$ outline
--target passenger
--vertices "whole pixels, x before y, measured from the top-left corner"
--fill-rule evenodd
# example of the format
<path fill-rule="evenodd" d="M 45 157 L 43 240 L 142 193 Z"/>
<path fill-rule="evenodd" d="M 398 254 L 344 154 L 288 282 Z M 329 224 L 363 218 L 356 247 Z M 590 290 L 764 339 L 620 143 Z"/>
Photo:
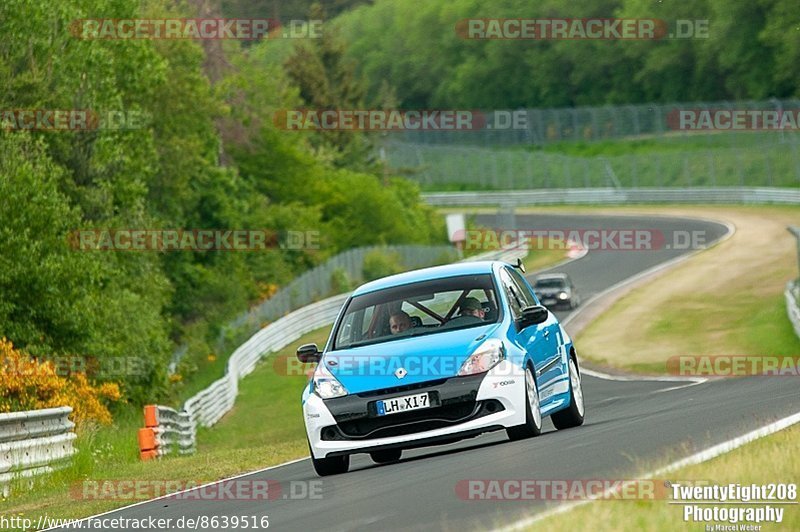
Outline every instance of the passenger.
<path fill-rule="evenodd" d="M 472 316 L 481 320 L 484 320 L 485 316 L 485 311 L 476 297 L 467 297 L 462 302 L 460 306 L 460 316 Z"/>

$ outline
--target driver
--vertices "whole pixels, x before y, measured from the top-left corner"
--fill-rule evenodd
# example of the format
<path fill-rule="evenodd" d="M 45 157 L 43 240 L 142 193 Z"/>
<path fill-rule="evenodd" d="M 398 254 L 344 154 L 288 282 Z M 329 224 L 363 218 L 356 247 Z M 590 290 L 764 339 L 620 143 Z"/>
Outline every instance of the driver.
<path fill-rule="evenodd" d="M 411 328 L 412 324 L 409 316 L 406 312 L 402 311 L 397 311 L 391 315 L 389 321 L 391 334 L 394 335 L 399 334 L 406 331 Z"/>

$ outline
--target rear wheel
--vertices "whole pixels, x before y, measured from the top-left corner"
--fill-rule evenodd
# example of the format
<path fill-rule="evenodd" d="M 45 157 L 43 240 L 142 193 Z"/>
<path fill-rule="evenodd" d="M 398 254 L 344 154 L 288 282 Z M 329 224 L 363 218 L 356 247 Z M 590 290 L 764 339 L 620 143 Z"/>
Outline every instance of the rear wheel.
<path fill-rule="evenodd" d="M 526 399 L 525 403 L 526 413 L 526 422 L 518 426 L 505 429 L 510 440 L 517 440 L 537 436 L 541 433 L 542 423 L 542 419 L 538 394 L 538 389 L 532 372 L 529 365 L 525 370 L 525 379 Z"/>
<path fill-rule="evenodd" d="M 371 459 L 375 462 L 379 464 L 384 464 L 389 463 L 396 462 L 400 460 L 402 454 L 402 450 L 398 449 L 391 449 L 387 450 L 384 450 L 372 452 L 370 454 Z"/>
<path fill-rule="evenodd" d="M 571 401 L 568 408 L 551 415 L 551 419 L 555 427 L 560 430 L 579 426 L 583 424 L 584 418 L 585 408 L 580 374 L 578 373 L 577 366 L 574 359 L 570 357 L 569 364 L 570 391 Z"/>

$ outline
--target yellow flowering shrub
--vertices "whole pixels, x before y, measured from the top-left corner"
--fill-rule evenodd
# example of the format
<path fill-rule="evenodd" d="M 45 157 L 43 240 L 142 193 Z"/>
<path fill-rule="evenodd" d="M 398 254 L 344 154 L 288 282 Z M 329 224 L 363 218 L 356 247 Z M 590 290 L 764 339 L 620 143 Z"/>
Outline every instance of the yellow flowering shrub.
<path fill-rule="evenodd" d="M 59 375 L 52 362 L 37 362 L 22 352 L 14 348 L 11 342 L 2 337 L 0 341 L 0 412 L 12 412 L 64 406 L 71 406 L 73 410 L 72 418 L 79 426 L 88 420 L 110 425 L 112 418 L 106 403 L 120 400 L 121 394 L 118 384 L 109 382 L 98 385 L 92 385 L 83 373 L 73 373 L 66 377 Z"/>

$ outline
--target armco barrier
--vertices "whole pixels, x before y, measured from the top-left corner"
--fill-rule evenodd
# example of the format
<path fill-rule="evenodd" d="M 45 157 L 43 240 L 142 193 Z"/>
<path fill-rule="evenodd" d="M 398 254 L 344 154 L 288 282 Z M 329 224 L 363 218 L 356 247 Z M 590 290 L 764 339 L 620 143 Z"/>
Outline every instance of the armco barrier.
<path fill-rule="evenodd" d="M 796 281 L 788 282 L 784 295 L 785 295 L 788 316 L 793 326 L 797 336 L 800 337 L 800 282 Z"/>
<path fill-rule="evenodd" d="M 569 204 L 614 204 L 637 203 L 708 203 L 779 204 L 800 205 L 800 189 L 757 187 L 721 187 L 714 188 L 586 188 L 531 190 L 458 192 L 443 192 L 422 194 L 425 201 L 431 205 L 444 207 L 473 206 L 513 206 Z"/>
<path fill-rule="evenodd" d="M 149 405 L 144 408 L 145 427 L 139 430 L 138 438 L 140 451 L 140 459 L 145 460 L 176 452 L 180 454 L 190 454 L 195 451 L 196 433 L 196 425 L 189 414 L 184 412 L 179 412 L 171 408 L 157 405 Z"/>
<path fill-rule="evenodd" d="M 184 416 L 184 427 L 191 427 L 175 433 L 188 439 L 190 430 L 192 443 L 194 443 L 194 424 L 207 427 L 214 425 L 223 415 L 232 409 L 238 392 L 238 381 L 253 371 L 261 358 L 270 353 L 281 349 L 297 340 L 307 333 L 334 322 L 343 304 L 350 294 L 345 293 L 322 300 L 292 312 L 270 324 L 259 331 L 233 352 L 227 364 L 225 375 L 185 402 L 180 413 L 165 407 L 153 406 L 160 412 L 170 410 L 178 416 Z M 156 429 L 161 426 L 159 421 L 147 421 L 153 417 L 145 411 L 146 425 L 151 422 L 154 426 L 139 430 L 140 458 L 147 459 L 162 455 Z M 506 248 L 471 257 L 465 260 L 501 260 L 512 262 L 525 256 L 528 251 L 526 247 L 513 245 Z M 184 448 L 184 452 L 194 452 L 193 446 Z"/>
<path fill-rule="evenodd" d="M 32 477 L 39 474 L 48 473 L 65 465 L 76 451 L 72 445 L 77 435 L 73 432 L 74 423 L 67 418 L 72 411 L 71 406 L 0 414 L 0 486 L 4 496 L 8 496 L 9 484 L 14 479 Z"/>
<path fill-rule="evenodd" d="M 788 316 L 798 337 L 800 337 L 800 279 L 787 283 L 785 291 L 785 296 Z M 796 239 L 798 263 L 800 267 L 800 227 L 794 226 L 790 226 L 786 228 Z"/>

